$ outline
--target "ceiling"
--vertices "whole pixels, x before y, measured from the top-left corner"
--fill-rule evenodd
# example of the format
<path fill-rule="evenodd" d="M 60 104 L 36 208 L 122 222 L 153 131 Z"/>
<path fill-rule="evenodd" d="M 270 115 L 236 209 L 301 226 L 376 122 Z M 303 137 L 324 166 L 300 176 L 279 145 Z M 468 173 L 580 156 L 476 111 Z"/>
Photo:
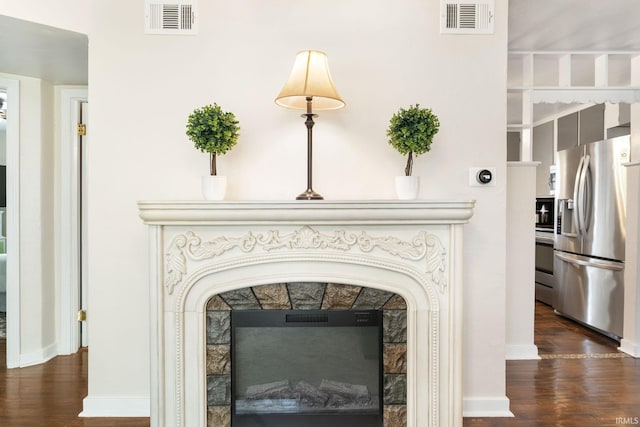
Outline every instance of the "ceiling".
<path fill-rule="evenodd" d="M 635 51 L 640 53 L 640 0 L 509 0 L 509 35 L 508 46 L 510 52 L 525 51 L 548 52 L 587 52 L 604 51 L 608 52 L 627 51 Z M 533 123 L 543 122 L 551 117 L 579 108 L 580 104 L 545 103 L 533 105 Z M 521 123 L 521 101 L 510 96 L 508 103 L 508 123 Z"/>
<path fill-rule="evenodd" d="M 640 51 L 640 0 L 509 0 L 509 51 Z M 0 57 L 0 72 L 41 78 L 56 84 L 75 84 L 86 85 L 88 78 L 88 39 L 86 35 L 59 29 L 0 15 L 0 30 L 8 43 L 3 44 L 3 51 Z M 535 112 L 538 120 L 540 115 L 555 107 L 546 105 Z"/>
<path fill-rule="evenodd" d="M 640 1 L 636 0 L 509 0 L 509 51 L 640 51 Z"/>
<path fill-rule="evenodd" d="M 0 15 L 0 31 L 4 37 L 2 52 L 0 56 L 0 72 L 44 79 L 56 85 L 86 85 L 88 80 L 88 39 L 86 35 Z"/>

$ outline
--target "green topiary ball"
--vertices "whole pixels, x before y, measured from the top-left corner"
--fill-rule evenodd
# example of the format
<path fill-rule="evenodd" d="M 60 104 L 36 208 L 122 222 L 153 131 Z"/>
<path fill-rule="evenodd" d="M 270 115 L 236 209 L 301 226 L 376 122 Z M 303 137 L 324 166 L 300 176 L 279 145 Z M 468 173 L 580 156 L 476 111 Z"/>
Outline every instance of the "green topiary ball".
<path fill-rule="evenodd" d="M 219 155 L 224 154 L 236 145 L 239 135 L 239 123 L 233 113 L 229 112 L 224 112 L 221 107 L 214 103 L 213 105 L 207 105 L 201 108 L 196 109 L 189 115 L 186 134 L 193 143 L 196 148 L 203 152 Z"/>
<path fill-rule="evenodd" d="M 417 155 L 430 151 L 430 146 L 435 135 L 439 130 L 440 123 L 438 117 L 428 108 L 420 108 L 419 104 L 411 106 L 407 109 L 402 108 L 392 116 L 387 132 L 389 139 L 389 143 L 399 152 L 403 155 L 414 153 Z"/>

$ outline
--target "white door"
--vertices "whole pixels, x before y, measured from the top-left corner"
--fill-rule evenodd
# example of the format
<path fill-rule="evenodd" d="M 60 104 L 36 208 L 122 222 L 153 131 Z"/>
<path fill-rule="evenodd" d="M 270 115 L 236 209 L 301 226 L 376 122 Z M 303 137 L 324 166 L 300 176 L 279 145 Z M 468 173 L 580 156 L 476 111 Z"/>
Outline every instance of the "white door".
<path fill-rule="evenodd" d="M 86 174 L 87 157 L 86 152 L 87 138 L 86 128 L 88 120 L 88 101 L 81 102 L 79 123 L 85 131 L 79 133 L 79 145 L 80 201 L 79 205 L 80 231 L 80 276 L 80 311 L 86 314 L 87 306 L 87 259 L 86 255 L 87 249 L 87 196 L 86 191 L 87 187 L 86 180 L 87 172 Z M 81 346 L 84 347 L 88 346 L 88 335 L 87 331 L 88 327 L 86 317 L 84 321 L 80 321 L 81 335 Z"/>
<path fill-rule="evenodd" d="M 60 244 L 61 276 L 61 324 L 59 348 L 59 354 L 73 354 L 82 346 L 87 346 L 86 322 L 79 320 L 79 314 L 86 309 L 87 296 L 85 275 L 86 267 L 85 249 L 86 245 L 86 176 L 85 165 L 87 137 L 82 125 L 86 128 L 88 114 L 87 89 L 74 89 L 61 90 L 61 112 L 62 116 L 61 143 L 61 158 L 60 177 L 61 187 L 60 220 L 61 235 Z"/>

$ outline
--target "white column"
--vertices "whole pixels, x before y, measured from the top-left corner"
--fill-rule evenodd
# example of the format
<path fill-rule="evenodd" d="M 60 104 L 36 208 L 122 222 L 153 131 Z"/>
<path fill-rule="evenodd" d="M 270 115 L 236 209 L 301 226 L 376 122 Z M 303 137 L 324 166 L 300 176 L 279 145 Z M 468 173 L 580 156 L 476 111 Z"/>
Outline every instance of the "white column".
<path fill-rule="evenodd" d="M 640 103 L 640 99 L 637 99 L 637 102 L 630 105 L 631 145 L 631 161 L 636 162 L 640 162 Z M 640 87 L 640 54 L 631 58 L 630 63 L 631 70 L 630 83 L 631 87 Z"/>
<path fill-rule="evenodd" d="M 522 91 L 522 120 L 521 143 L 521 149 L 520 160 L 525 162 L 532 161 L 532 148 L 533 116 L 532 88 L 534 83 L 533 68 L 533 54 L 528 54 L 523 57 L 522 81 L 523 87 L 528 88 Z"/>
<path fill-rule="evenodd" d="M 558 86 L 563 87 L 571 87 L 571 54 L 564 54 L 559 57 L 558 64 Z"/>
<path fill-rule="evenodd" d="M 534 343 L 535 275 L 535 205 L 536 171 L 539 162 L 508 162 L 507 173 L 507 267 L 506 276 L 507 280 L 506 293 L 506 360 L 539 359 L 537 347 Z"/>
<path fill-rule="evenodd" d="M 608 54 L 602 54 L 595 57 L 594 66 L 594 83 L 595 87 L 608 87 Z"/>
<path fill-rule="evenodd" d="M 639 358 L 640 356 L 640 224 L 640 104 L 635 103 L 631 105 L 631 159 L 633 163 L 627 167 L 627 213 L 625 261 L 624 327 L 620 350 Z M 636 56 L 631 59 L 631 86 L 640 86 L 640 56 Z"/>
<path fill-rule="evenodd" d="M 640 259 L 640 241 L 639 237 L 640 229 L 639 225 L 640 215 L 640 163 L 636 162 L 626 168 L 627 174 L 627 208 L 626 245 L 625 252 L 626 258 L 624 280 L 625 284 L 624 297 L 624 319 L 623 338 L 621 342 L 620 350 L 635 357 L 640 357 Z"/>

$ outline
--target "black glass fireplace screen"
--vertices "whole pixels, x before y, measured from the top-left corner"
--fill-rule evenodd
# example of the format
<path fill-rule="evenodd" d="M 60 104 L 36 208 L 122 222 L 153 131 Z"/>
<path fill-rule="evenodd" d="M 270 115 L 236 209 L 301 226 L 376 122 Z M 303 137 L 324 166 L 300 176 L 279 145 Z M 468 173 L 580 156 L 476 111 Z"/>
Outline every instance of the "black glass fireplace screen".
<path fill-rule="evenodd" d="M 232 427 L 317 427 L 330 426 L 353 427 L 382 427 L 382 312 L 377 310 L 365 311 L 303 310 L 234 310 L 231 315 L 232 331 Z"/>

